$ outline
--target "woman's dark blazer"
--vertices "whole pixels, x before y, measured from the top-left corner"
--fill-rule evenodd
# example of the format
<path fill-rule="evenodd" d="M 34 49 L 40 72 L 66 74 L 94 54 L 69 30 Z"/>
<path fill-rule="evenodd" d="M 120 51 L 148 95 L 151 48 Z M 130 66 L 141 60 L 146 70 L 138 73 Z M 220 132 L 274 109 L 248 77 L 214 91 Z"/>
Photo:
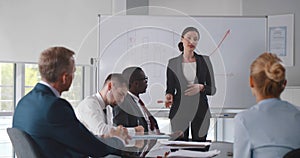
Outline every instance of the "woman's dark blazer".
<path fill-rule="evenodd" d="M 169 118 L 172 119 L 176 113 L 181 103 L 182 98 L 185 97 L 183 93 L 187 88 L 188 83 L 186 79 L 183 74 L 182 64 L 183 58 L 183 54 L 180 54 L 180 55 L 176 57 L 169 60 L 167 68 L 167 84 L 166 93 L 174 94 L 173 95 L 173 104 L 170 109 Z M 199 101 L 198 106 L 198 111 L 202 111 L 204 116 L 208 109 L 208 102 L 206 94 L 207 95 L 214 95 L 216 91 L 214 76 L 212 65 L 208 56 L 201 55 L 194 53 L 195 58 L 196 62 L 196 77 L 194 83 L 197 83 L 202 84 L 205 86 L 205 90 L 198 95 L 193 96 L 195 100 Z"/>

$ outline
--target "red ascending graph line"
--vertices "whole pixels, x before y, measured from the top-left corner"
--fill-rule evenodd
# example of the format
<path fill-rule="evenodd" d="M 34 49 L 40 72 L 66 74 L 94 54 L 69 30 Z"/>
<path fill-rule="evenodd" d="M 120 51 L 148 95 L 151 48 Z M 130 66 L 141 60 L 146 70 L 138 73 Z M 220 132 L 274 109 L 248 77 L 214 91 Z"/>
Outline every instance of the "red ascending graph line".
<path fill-rule="evenodd" d="M 216 51 L 218 48 L 219 50 L 219 48 L 223 42 L 230 33 L 230 29 L 228 29 L 222 39 L 219 43 L 218 45 L 212 52 L 209 56 L 213 55 Z"/>

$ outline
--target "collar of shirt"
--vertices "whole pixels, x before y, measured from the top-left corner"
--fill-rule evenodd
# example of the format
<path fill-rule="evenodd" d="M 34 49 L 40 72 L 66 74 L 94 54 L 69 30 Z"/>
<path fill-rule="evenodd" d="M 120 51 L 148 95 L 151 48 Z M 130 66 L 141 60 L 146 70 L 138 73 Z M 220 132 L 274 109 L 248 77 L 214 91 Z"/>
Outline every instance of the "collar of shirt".
<path fill-rule="evenodd" d="M 44 85 L 50 88 L 51 90 L 55 95 L 55 96 L 60 97 L 60 93 L 54 88 L 46 82 L 41 80 L 40 82 L 39 80 L 39 83 Z"/>
<path fill-rule="evenodd" d="M 139 98 L 135 95 L 129 91 L 128 90 L 128 94 L 132 96 L 135 101 L 135 102 L 139 104 Z"/>
<path fill-rule="evenodd" d="M 99 102 L 102 109 L 102 110 L 106 109 L 106 107 L 103 99 L 99 92 L 95 94 L 95 95 Z"/>
<path fill-rule="evenodd" d="M 147 122 L 148 126 L 148 131 L 151 131 L 150 127 L 150 123 L 149 116 L 145 112 L 143 108 L 139 102 L 139 99 L 141 98 L 139 98 L 135 95 L 129 91 L 128 90 L 128 94 L 132 96 L 130 97 L 133 97 L 134 101 L 137 103 L 138 107 L 140 110 L 144 118 Z"/>
<path fill-rule="evenodd" d="M 106 109 L 104 100 L 103 99 L 99 92 L 95 94 L 95 95 L 99 102 L 102 109 Z M 133 128 L 127 128 L 128 132 L 131 136 L 135 135 L 135 129 Z M 125 141 L 121 138 L 117 136 L 112 136 L 122 141 L 124 145 L 126 145 Z M 132 143 L 131 144 L 132 146 Z"/>
<path fill-rule="evenodd" d="M 269 99 L 264 99 L 258 102 L 257 104 L 268 104 L 270 102 L 278 101 L 281 99 L 277 98 L 267 98 Z"/>

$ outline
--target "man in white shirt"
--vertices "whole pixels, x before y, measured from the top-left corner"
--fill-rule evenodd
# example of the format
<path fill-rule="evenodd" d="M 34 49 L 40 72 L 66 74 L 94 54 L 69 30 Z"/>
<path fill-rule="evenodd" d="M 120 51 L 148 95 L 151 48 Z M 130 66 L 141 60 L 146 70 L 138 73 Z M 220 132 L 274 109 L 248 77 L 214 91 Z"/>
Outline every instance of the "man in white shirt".
<path fill-rule="evenodd" d="M 114 128 L 112 121 L 113 114 L 112 113 L 112 108 L 122 102 L 123 102 L 124 98 L 127 93 L 127 85 L 126 80 L 123 79 L 122 74 L 114 73 L 107 76 L 102 89 L 97 93 L 93 95 L 86 98 L 82 101 L 79 104 L 75 109 L 76 116 L 93 134 L 97 135 L 104 136 L 104 137 L 109 136 L 110 130 Z M 136 132 L 143 133 L 145 129 L 141 126 L 137 126 L 133 128 L 127 128 L 129 135 L 134 135 Z"/>

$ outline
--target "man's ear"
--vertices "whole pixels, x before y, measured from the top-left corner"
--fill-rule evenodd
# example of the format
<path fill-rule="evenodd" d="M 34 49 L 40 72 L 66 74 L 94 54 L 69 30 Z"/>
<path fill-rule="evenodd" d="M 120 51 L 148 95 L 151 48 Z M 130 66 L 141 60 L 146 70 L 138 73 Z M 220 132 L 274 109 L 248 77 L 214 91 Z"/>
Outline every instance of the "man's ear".
<path fill-rule="evenodd" d="M 249 78 L 249 84 L 252 89 L 254 87 L 254 83 L 253 78 L 251 75 Z"/>
<path fill-rule="evenodd" d="M 62 83 L 65 84 L 67 82 L 68 78 L 68 73 L 64 72 L 61 77 Z"/>
<path fill-rule="evenodd" d="M 110 81 L 107 83 L 108 89 L 109 92 L 112 88 L 112 81 Z"/>

